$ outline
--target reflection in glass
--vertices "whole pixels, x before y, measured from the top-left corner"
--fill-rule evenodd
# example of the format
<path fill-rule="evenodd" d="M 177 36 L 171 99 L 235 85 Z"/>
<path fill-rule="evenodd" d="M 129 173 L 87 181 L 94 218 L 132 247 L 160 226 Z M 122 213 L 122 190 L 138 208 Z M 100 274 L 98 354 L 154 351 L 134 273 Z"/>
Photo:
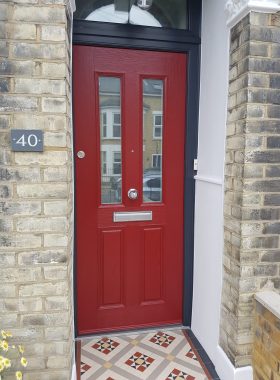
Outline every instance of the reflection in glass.
<path fill-rule="evenodd" d="M 76 12 L 74 14 L 75 19 L 126 24 L 126 23 L 147 26 L 173 28 L 178 29 L 188 29 L 187 16 L 187 0 L 76 0 Z"/>
<path fill-rule="evenodd" d="M 101 155 L 101 203 L 104 204 L 120 203 L 122 199 L 122 182 L 121 178 L 122 170 L 121 145 L 121 122 L 120 79 L 113 77 L 99 77 L 99 94 L 100 116 L 100 123 Z"/>
<path fill-rule="evenodd" d="M 162 145 L 164 121 L 163 108 L 163 80 L 144 79 L 143 82 L 143 202 L 162 202 Z"/>

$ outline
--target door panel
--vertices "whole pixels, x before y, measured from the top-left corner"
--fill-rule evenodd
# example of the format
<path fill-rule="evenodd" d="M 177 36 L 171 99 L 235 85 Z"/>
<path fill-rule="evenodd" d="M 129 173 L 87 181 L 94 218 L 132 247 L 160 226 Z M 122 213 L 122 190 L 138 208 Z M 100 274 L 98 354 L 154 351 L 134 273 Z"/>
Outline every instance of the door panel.
<path fill-rule="evenodd" d="M 85 157 L 80 159 L 75 156 L 76 200 L 76 285 L 77 325 L 79 335 L 100 331 L 166 324 L 180 323 L 182 318 L 183 256 L 183 198 L 186 74 L 187 56 L 182 54 L 81 46 L 74 46 L 74 95 L 75 152 L 84 151 Z M 114 213 L 152 212 L 152 220 L 114 222 Z M 127 192 L 132 189 L 137 189 L 137 197 L 130 199 Z"/>
<path fill-rule="evenodd" d="M 123 259 L 123 253 L 124 251 L 122 235 L 122 230 L 104 230 L 100 231 L 101 245 L 99 248 L 99 256 L 100 277 L 98 283 L 101 284 L 100 289 L 100 299 L 99 303 L 100 307 L 111 307 L 123 304 L 124 300 L 124 295 L 123 272 L 122 274 L 124 260 Z"/>
<path fill-rule="evenodd" d="M 162 227 L 155 227 L 153 228 L 147 228 L 143 229 L 143 239 L 144 243 L 143 258 L 143 265 L 142 263 L 143 273 L 142 278 L 144 281 L 143 288 L 144 290 L 142 303 L 155 302 L 163 301 L 163 280 L 164 276 L 163 265 L 164 260 L 163 255 L 163 245 L 162 238 L 163 234 Z"/>

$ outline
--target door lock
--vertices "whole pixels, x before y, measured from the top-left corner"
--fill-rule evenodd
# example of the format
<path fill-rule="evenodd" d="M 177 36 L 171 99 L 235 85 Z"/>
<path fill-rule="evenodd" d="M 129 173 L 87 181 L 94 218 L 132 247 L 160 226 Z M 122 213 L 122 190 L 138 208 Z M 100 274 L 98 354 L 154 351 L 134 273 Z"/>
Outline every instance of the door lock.
<path fill-rule="evenodd" d="M 135 189 L 130 189 L 128 192 L 128 198 L 132 200 L 134 200 L 138 198 L 138 191 Z"/>
<path fill-rule="evenodd" d="M 81 150 L 77 152 L 77 157 L 81 159 L 85 157 L 85 152 Z"/>

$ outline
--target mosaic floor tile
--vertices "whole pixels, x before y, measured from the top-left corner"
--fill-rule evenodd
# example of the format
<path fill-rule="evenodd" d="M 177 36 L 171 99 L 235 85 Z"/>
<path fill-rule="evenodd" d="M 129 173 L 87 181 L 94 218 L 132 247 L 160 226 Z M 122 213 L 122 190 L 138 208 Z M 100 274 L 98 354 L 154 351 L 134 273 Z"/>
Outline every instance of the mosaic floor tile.
<path fill-rule="evenodd" d="M 177 380 L 181 379 L 186 380 L 195 380 L 195 377 L 192 376 L 187 374 L 188 373 L 179 370 L 175 368 L 174 368 L 172 372 L 170 373 L 166 379 L 167 380 Z"/>
<path fill-rule="evenodd" d="M 109 338 L 105 337 L 93 344 L 92 347 L 93 348 L 101 352 L 106 355 L 113 351 L 116 347 L 118 347 L 120 343 L 117 342 Z"/>
<path fill-rule="evenodd" d="M 81 375 L 88 371 L 88 370 L 92 367 L 88 365 L 88 364 L 81 362 Z"/>
<path fill-rule="evenodd" d="M 141 372 L 144 372 L 154 361 L 154 359 L 153 358 L 139 352 L 137 352 L 131 356 L 125 363 L 127 365 Z"/>
<path fill-rule="evenodd" d="M 151 342 L 156 344 L 165 348 L 169 346 L 175 339 L 175 337 L 171 335 L 169 335 L 163 332 L 159 332 L 153 336 L 150 340 Z"/>
<path fill-rule="evenodd" d="M 83 355 L 81 356 L 81 360 L 80 375 L 81 379 L 86 380 L 91 379 L 95 379 L 97 378 L 93 375 L 102 367 L 99 364 L 87 357 Z"/>
<path fill-rule="evenodd" d="M 117 374 L 111 370 L 106 370 L 104 373 L 100 374 L 98 374 L 98 377 L 94 377 L 91 379 L 97 380 L 95 379 L 102 380 L 127 380 L 127 378 L 122 376 L 118 374 Z M 83 379 L 82 377 L 81 379 Z"/>
<path fill-rule="evenodd" d="M 164 369 L 163 370 L 158 380 L 172 380 L 174 379 L 179 380 L 183 379 L 184 380 L 205 380 L 209 379 L 206 375 L 201 366 L 200 369 L 192 368 L 190 366 L 177 364 L 176 361 L 175 362 L 169 363 L 169 365 Z"/>
<path fill-rule="evenodd" d="M 200 367 L 201 366 L 196 356 L 196 355 L 191 347 L 185 346 L 187 347 L 184 347 L 177 353 L 176 358 L 182 362 L 186 363 L 190 363 L 193 367 L 194 366 Z"/>
<path fill-rule="evenodd" d="M 147 379 L 153 372 L 162 362 L 164 358 L 140 346 L 138 347 L 132 346 L 134 347 L 129 346 L 127 347 L 131 349 L 122 356 L 115 364 L 118 367 L 125 371 L 127 378 L 130 379 L 130 374 L 140 379 Z"/>
<path fill-rule="evenodd" d="M 109 338 L 105 337 L 91 340 L 85 340 L 82 345 L 82 353 L 86 352 L 93 357 L 97 357 L 102 360 L 109 361 L 120 352 L 123 348 L 127 346 L 127 342 L 123 340 L 119 337 L 113 337 Z"/>
<path fill-rule="evenodd" d="M 154 333 L 150 333 L 145 336 L 141 338 L 141 343 L 152 348 L 162 352 L 171 354 L 174 350 L 181 342 L 185 341 L 186 345 L 187 343 L 186 339 L 184 336 L 181 330 L 177 331 L 161 331 Z M 189 344 L 187 347 L 189 347 L 190 348 Z"/>
<path fill-rule="evenodd" d="M 80 380 L 182 380 L 210 380 L 201 365 L 197 356 L 197 352 L 193 350 L 182 329 L 170 329 L 172 330 L 142 332 L 130 334 L 115 335 L 83 340 L 81 346 L 81 357 Z"/>
<path fill-rule="evenodd" d="M 198 360 L 194 353 L 192 349 L 191 349 L 186 353 L 186 357 L 190 358 L 196 361 L 198 361 Z"/>

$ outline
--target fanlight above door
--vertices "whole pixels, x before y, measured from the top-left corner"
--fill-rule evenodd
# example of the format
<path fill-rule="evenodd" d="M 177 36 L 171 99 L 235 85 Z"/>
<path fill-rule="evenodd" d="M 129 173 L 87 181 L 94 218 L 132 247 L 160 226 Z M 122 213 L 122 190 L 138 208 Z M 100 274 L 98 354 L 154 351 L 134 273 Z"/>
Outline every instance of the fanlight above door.
<path fill-rule="evenodd" d="M 74 19 L 91 21 L 117 23 L 169 28 L 180 29 L 186 30 L 188 27 L 188 1 L 184 0 L 90 0 L 76 0 L 76 11 L 74 14 Z"/>

